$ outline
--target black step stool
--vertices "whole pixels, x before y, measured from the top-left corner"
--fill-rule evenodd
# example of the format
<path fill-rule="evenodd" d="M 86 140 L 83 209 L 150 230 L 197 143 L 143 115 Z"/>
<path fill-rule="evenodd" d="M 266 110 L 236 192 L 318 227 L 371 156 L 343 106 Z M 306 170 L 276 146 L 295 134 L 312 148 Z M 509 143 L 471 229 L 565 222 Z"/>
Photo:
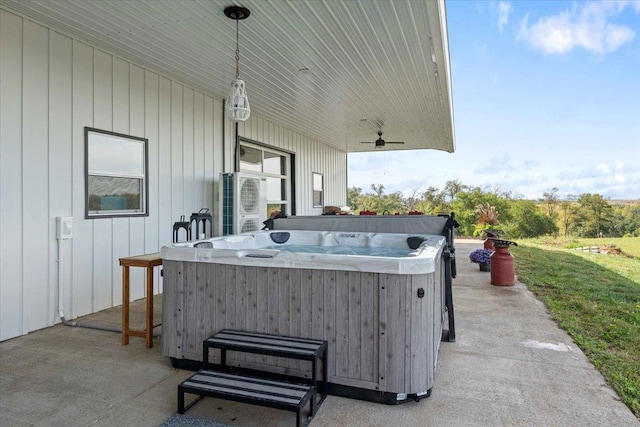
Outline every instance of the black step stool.
<path fill-rule="evenodd" d="M 204 397 L 212 397 L 286 410 L 296 412 L 296 427 L 303 427 L 302 410 L 306 405 L 317 393 L 316 387 L 312 385 L 300 384 L 273 380 L 233 373 L 221 372 L 203 369 L 182 383 L 178 387 L 178 413 L 183 414 L 188 409 Z M 199 398 L 186 408 L 184 404 L 184 393 L 197 394 Z"/>
<path fill-rule="evenodd" d="M 203 369 L 199 372 L 178 386 L 178 412 L 182 414 L 186 410 L 184 406 L 184 393 L 196 394 L 200 396 L 190 407 L 199 401 L 202 397 L 209 396 L 297 412 L 297 426 L 301 427 L 301 412 L 305 405 L 310 401 L 310 412 L 313 417 L 321 403 L 326 399 L 327 393 L 328 345 L 326 341 L 320 340 L 290 337 L 224 329 L 203 342 Z M 290 382 L 245 375 L 229 372 L 226 362 L 226 354 L 227 350 L 312 361 L 312 375 L 311 384 L 298 384 Z M 209 362 L 209 349 L 219 349 L 221 357 L 221 371 L 211 369 Z M 322 378 L 322 399 L 316 403 L 316 396 L 318 392 L 317 368 L 319 359 L 323 360 Z"/>
<path fill-rule="evenodd" d="M 317 371 L 318 359 L 322 359 L 323 363 L 322 378 L 323 385 L 322 389 L 323 393 L 322 397 L 318 404 L 319 406 L 327 397 L 328 366 L 327 359 L 328 348 L 327 341 L 274 335 L 268 334 L 224 329 L 203 342 L 203 368 L 207 369 L 209 365 L 209 349 L 216 348 L 221 350 L 221 368 L 226 369 L 226 350 L 234 351 L 312 361 L 312 384 L 318 389 Z M 315 401 L 315 396 L 312 400 L 311 415 L 314 415 Z"/>

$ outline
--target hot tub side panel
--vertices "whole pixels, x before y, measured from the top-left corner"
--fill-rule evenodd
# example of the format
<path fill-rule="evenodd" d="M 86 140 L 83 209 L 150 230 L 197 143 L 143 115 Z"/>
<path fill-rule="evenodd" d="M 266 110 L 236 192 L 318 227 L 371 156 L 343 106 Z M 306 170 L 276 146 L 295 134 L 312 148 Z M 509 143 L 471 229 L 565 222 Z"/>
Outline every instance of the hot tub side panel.
<path fill-rule="evenodd" d="M 380 274 L 380 314 L 379 333 L 380 337 L 379 352 L 379 376 L 380 390 L 396 393 L 419 393 L 428 391 L 433 386 L 434 374 L 433 351 L 433 341 L 431 336 L 433 329 L 434 309 L 435 278 L 434 274 L 404 276 Z"/>
<path fill-rule="evenodd" d="M 435 282 L 432 290 L 433 294 L 431 296 L 429 303 L 431 307 L 428 321 L 430 326 L 429 337 L 430 341 L 429 348 L 431 352 L 430 359 L 432 361 L 434 372 L 437 362 L 437 358 L 442 336 L 444 321 L 446 313 L 445 300 L 444 271 L 444 260 L 442 257 L 436 265 L 436 270 L 433 275 Z"/>
<path fill-rule="evenodd" d="M 164 268 L 163 324 L 163 352 L 168 357 L 198 361 L 202 360 L 202 341 L 222 329 L 226 328 L 328 340 L 329 344 L 329 381 L 334 384 L 395 393 L 415 393 L 427 391 L 432 387 L 436 352 L 432 333 L 441 328 L 437 321 L 441 316 L 438 300 L 436 273 L 419 275 L 400 275 L 364 272 L 243 266 L 208 263 L 165 261 Z M 309 363 L 267 356 L 229 353 L 228 360 L 236 366 L 302 376 L 310 376 Z M 425 292 L 423 297 L 418 296 L 420 288 Z M 213 360 L 217 360 L 218 354 L 212 354 Z"/>

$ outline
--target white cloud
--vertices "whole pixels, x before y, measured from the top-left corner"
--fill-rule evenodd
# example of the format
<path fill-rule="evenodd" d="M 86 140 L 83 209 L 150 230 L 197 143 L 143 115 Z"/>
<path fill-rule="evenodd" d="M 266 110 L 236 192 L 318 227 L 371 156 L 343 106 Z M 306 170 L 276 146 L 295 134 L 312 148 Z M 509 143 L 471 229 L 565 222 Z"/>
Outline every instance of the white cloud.
<path fill-rule="evenodd" d="M 599 1 L 595 2 L 578 3 L 572 10 L 565 10 L 555 15 L 543 17 L 530 25 L 528 13 L 521 21 L 518 39 L 528 42 L 534 50 L 540 51 L 546 54 L 563 54 L 579 47 L 596 54 L 600 55 L 616 51 L 620 47 L 635 38 L 636 32 L 627 26 L 614 24 L 611 20 L 623 12 L 629 6 L 633 6 L 635 13 L 640 13 L 640 2 L 617 1 Z"/>
<path fill-rule="evenodd" d="M 601 174 L 605 175 L 610 173 L 610 170 L 609 165 L 603 163 L 596 165 L 596 170 Z"/>
<path fill-rule="evenodd" d="M 533 153 L 524 154 L 506 150 L 502 152 L 478 153 L 472 150 L 468 152 L 463 147 L 455 154 L 426 150 L 349 154 L 349 186 L 361 187 L 364 193 L 371 192 L 370 184 L 384 184 L 386 195 L 400 190 L 406 198 L 412 194 L 413 189 L 423 191 L 432 186 L 442 189 L 449 180 L 457 180 L 466 185 L 477 186 L 490 190 L 495 189 L 534 200 L 542 197 L 543 193 L 554 187 L 558 188 L 560 197 L 585 193 L 600 194 L 609 199 L 640 199 L 640 163 L 636 161 L 635 152 L 624 161 L 621 157 L 607 158 L 589 158 L 584 160 L 568 161 L 556 156 L 545 155 L 537 159 Z"/>
<path fill-rule="evenodd" d="M 609 198 L 616 199 L 637 199 L 639 196 L 640 168 L 632 166 L 626 168 L 622 162 L 618 161 L 611 163 L 601 163 L 569 172 L 564 172 L 557 174 L 557 180 L 561 182 L 561 185 L 557 185 L 564 194 L 597 193 Z"/>
<path fill-rule="evenodd" d="M 498 26 L 500 33 L 502 33 L 503 27 L 507 24 L 509 20 L 509 16 L 513 9 L 511 3 L 506 1 L 500 1 L 498 4 Z"/>

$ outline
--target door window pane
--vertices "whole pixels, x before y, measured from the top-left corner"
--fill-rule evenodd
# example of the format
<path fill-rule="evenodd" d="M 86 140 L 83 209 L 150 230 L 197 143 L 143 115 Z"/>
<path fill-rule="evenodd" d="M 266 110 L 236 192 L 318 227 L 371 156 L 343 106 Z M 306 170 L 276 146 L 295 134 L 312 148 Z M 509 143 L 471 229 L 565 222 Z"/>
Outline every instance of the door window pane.
<path fill-rule="evenodd" d="M 312 173 L 313 185 L 313 207 L 323 207 L 323 175 L 318 173 Z"/>
<path fill-rule="evenodd" d="M 286 215 L 287 210 L 286 209 L 286 204 L 282 203 L 281 204 L 277 204 L 273 203 L 275 204 L 268 204 L 267 207 L 267 213 L 269 218 L 273 218 L 277 213 L 281 213 Z"/>
<path fill-rule="evenodd" d="M 267 200 L 272 201 L 279 201 L 286 200 L 286 180 L 280 178 L 268 177 L 266 178 L 267 184 Z"/>
<path fill-rule="evenodd" d="M 240 171 L 262 172 L 262 150 L 257 149 L 243 145 L 241 145 L 240 150 Z"/>
<path fill-rule="evenodd" d="M 264 168 L 263 172 L 271 174 L 284 175 L 286 174 L 286 166 L 285 157 L 279 154 L 267 151 L 264 151 Z"/>

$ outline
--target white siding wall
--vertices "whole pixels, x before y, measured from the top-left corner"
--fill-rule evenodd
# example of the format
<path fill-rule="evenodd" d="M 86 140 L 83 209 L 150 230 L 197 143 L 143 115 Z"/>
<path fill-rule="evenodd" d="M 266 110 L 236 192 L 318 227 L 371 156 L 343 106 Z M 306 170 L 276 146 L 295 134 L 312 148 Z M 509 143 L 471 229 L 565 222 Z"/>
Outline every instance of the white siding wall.
<path fill-rule="evenodd" d="M 73 216 L 73 239 L 63 241 L 63 275 L 64 309 L 67 318 L 73 318 L 121 304 L 121 273 L 117 258 L 157 251 L 172 240 L 172 225 L 182 214 L 187 216 L 205 206 L 216 213 L 218 174 L 232 170 L 233 125 L 223 119 L 223 102 L 148 69 L 143 68 L 5 10 L 0 10 L 0 123 L 0 341 L 57 323 L 58 255 L 55 224 L 56 216 Z M 149 138 L 149 217 L 84 220 L 84 130 L 87 126 Z M 298 215 L 319 214 L 320 210 L 312 208 L 311 171 L 325 174 L 325 204 L 346 204 L 346 154 L 253 115 L 248 122 L 240 126 L 240 135 L 296 153 L 297 211 Z M 143 272 L 135 267 L 132 271 L 132 300 L 143 296 Z M 161 284 L 156 282 L 156 293 L 161 291 Z M 224 144 L 226 159 L 221 158 Z"/>

